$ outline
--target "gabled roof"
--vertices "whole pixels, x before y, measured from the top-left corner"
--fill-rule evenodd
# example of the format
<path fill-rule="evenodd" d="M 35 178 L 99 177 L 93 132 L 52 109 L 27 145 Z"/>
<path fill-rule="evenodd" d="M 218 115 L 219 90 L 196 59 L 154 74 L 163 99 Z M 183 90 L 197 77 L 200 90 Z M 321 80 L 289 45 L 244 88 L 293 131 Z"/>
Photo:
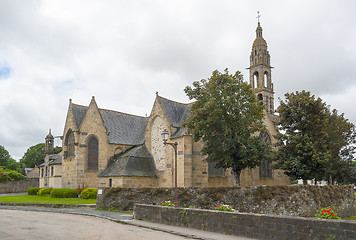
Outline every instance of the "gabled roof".
<path fill-rule="evenodd" d="M 127 176 L 151 176 L 149 177 L 155 176 L 155 165 L 153 157 L 148 150 L 144 144 L 139 146 L 134 147 L 123 153 L 117 156 L 112 163 L 108 165 L 108 167 L 98 174 L 98 177 L 104 177 Z"/>
<path fill-rule="evenodd" d="M 118 112 L 99 108 L 99 111 L 103 120 L 105 126 L 108 132 L 108 143 L 131 145 L 139 145 L 144 143 L 144 133 L 148 120 L 147 118 Z M 72 108 L 76 123 L 78 129 L 79 128 L 88 109 L 88 107 L 83 106 L 75 104 L 72 104 Z"/>
<path fill-rule="evenodd" d="M 174 128 L 175 127 L 181 127 L 181 124 L 185 122 L 185 120 L 189 117 L 190 113 L 191 104 L 188 104 L 180 103 L 158 96 L 158 99 L 171 122 Z"/>
<path fill-rule="evenodd" d="M 105 126 L 109 133 L 108 138 L 109 143 L 121 144 L 134 145 L 139 145 L 144 143 L 144 134 L 145 130 L 148 120 L 147 118 L 133 115 L 126 114 L 109 110 L 99 109 L 101 115 Z"/>
<path fill-rule="evenodd" d="M 185 104 L 177 102 L 158 96 L 158 99 L 171 122 L 173 126 L 173 127 L 177 128 L 175 132 L 169 137 L 172 138 L 176 138 L 180 137 L 184 135 L 186 131 L 186 128 L 181 125 L 187 120 L 187 118 L 191 115 L 190 111 L 192 104 L 192 103 L 189 104 Z"/>
<path fill-rule="evenodd" d="M 88 107 L 75 104 L 72 104 L 72 108 L 76 124 L 77 129 L 79 129 L 79 128 L 86 113 L 88 109 Z"/>

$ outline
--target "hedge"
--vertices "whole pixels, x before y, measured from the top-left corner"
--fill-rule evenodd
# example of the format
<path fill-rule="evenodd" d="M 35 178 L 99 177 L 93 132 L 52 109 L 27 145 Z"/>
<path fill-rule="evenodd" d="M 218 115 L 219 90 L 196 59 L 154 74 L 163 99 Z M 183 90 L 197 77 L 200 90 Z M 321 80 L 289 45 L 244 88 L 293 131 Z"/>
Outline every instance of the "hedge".
<path fill-rule="evenodd" d="M 63 189 L 53 189 L 50 194 L 50 197 L 55 198 L 76 198 L 78 197 L 76 189 L 71 189 L 65 188 Z"/>
<path fill-rule="evenodd" d="M 41 188 L 35 187 L 31 187 L 33 188 L 28 188 L 27 191 L 28 195 L 37 195 L 37 194 L 40 189 Z"/>
<path fill-rule="evenodd" d="M 54 188 L 42 188 L 38 191 L 37 195 L 42 196 L 46 194 L 50 194 L 53 189 Z"/>

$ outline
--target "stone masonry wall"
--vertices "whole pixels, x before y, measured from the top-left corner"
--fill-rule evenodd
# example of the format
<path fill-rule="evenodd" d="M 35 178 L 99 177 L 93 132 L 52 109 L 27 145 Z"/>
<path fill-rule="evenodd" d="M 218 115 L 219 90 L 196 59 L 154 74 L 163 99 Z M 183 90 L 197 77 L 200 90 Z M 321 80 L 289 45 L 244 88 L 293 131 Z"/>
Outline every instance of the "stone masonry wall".
<path fill-rule="evenodd" d="M 210 210 L 183 208 L 166 207 L 149 205 L 138 204 L 134 206 L 134 218 L 137 219 L 151 221 L 157 223 L 194 228 L 213 232 L 217 232 L 229 235 L 245 236 L 250 238 L 259 239 L 274 239 L 278 240 L 283 239 L 293 240 L 322 239 L 340 239 L 347 240 L 356 239 L 356 222 L 354 221 L 305 218 L 282 216 L 259 214 L 239 213 L 235 212 L 223 212 L 214 210 Z"/>
<path fill-rule="evenodd" d="M 355 197 L 353 189 L 354 185 L 344 186 L 297 186 L 270 186 L 223 188 L 178 188 L 179 207 L 185 207 L 194 206 L 195 208 L 212 209 L 221 204 L 228 204 L 240 212 L 282 215 L 289 216 L 312 217 L 319 212 L 320 209 L 329 206 L 338 211 L 340 217 L 356 216 L 355 203 Z M 174 200 L 174 188 L 107 188 L 102 190 L 102 194 L 97 196 L 97 207 L 112 208 L 123 210 L 128 210 L 133 209 L 133 204 L 147 204 L 160 205 L 162 201 Z"/>
<path fill-rule="evenodd" d="M 39 187 L 39 179 L 37 178 L 33 178 L 29 179 L 25 179 L 17 181 L 2 183 L 0 183 L 0 194 L 5 193 L 16 193 L 27 192 L 27 189 L 31 187 Z"/>

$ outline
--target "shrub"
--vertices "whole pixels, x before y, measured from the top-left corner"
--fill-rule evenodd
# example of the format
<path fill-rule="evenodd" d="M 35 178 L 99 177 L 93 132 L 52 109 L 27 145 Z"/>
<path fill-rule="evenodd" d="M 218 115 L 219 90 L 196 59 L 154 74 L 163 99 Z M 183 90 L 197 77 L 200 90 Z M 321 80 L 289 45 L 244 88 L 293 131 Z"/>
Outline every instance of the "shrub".
<path fill-rule="evenodd" d="M 97 195 L 97 189 L 95 188 L 88 188 L 84 189 L 81 193 L 81 197 L 84 199 L 96 199 Z"/>
<path fill-rule="evenodd" d="M 41 190 L 40 188 L 37 194 L 37 195 L 42 196 L 46 194 L 50 194 L 50 192 L 51 192 L 53 188 L 41 188 Z"/>
<path fill-rule="evenodd" d="M 13 170 L 5 169 L 3 169 L 0 165 L 0 182 L 15 181 L 22 180 L 20 179 L 25 179 L 26 177 L 18 172 Z"/>
<path fill-rule="evenodd" d="M 63 188 L 65 189 L 53 189 L 50 194 L 50 197 L 53 198 L 77 198 L 77 193 L 76 189 L 69 189 Z"/>
<path fill-rule="evenodd" d="M 28 195 L 37 195 L 37 194 L 40 189 L 41 188 L 35 187 L 31 187 L 33 188 L 28 188 L 27 191 Z"/>
<path fill-rule="evenodd" d="M 324 219 L 341 219 L 337 216 L 337 212 L 331 209 L 330 205 L 328 208 L 322 208 L 319 213 L 315 215 L 315 218 Z"/>

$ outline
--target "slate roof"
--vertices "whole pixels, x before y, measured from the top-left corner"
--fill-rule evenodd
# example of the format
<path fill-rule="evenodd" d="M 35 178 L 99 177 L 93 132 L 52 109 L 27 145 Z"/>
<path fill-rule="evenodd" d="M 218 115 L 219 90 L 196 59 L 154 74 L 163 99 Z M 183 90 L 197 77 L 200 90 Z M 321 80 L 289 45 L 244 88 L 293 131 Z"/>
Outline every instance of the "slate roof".
<path fill-rule="evenodd" d="M 53 154 L 49 156 L 49 165 L 54 165 L 63 163 L 62 162 L 62 152 L 61 152 L 57 154 Z M 43 163 L 38 166 L 41 167 L 45 165 L 45 163 Z"/>
<path fill-rule="evenodd" d="M 119 155 L 114 159 L 114 161 L 109 164 L 108 167 L 98 174 L 98 177 L 104 177 L 127 176 L 151 176 L 149 177 L 155 176 L 155 165 L 153 157 L 148 150 L 144 144 L 139 146 L 134 147 Z"/>
<path fill-rule="evenodd" d="M 100 109 L 100 113 L 103 119 L 105 125 L 109 133 L 108 137 L 109 143 L 121 144 L 134 145 L 139 145 L 144 143 L 144 134 L 148 119 L 144 117 L 136 116 L 122 113 L 108 110 Z"/>
<path fill-rule="evenodd" d="M 190 116 L 190 112 L 191 104 L 185 104 L 176 102 L 162 97 L 158 96 L 159 101 L 164 109 L 164 110 L 169 118 L 174 128 L 175 127 L 180 127 L 182 123 L 184 123 L 186 119 Z"/>
<path fill-rule="evenodd" d="M 75 119 L 76 124 L 77 128 L 78 130 L 84 117 L 88 108 L 88 107 L 75 104 L 72 104 L 72 108 Z"/>
<path fill-rule="evenodd" d="M 190 111 L 192 104 L 193 103 L 187 104 L 179 103 L 162 97 L 158 96 L 161 104 L 163 108 L 171 122 L 173 126 L 173 127 L 177 128 L 175 132 L 169 137 L 172 138 L 176 138 L 180 137 L 184 135 L 186 131 L 186 128 L 182 126 L 182 125 L 190 115 Z"/>
<path fill-rule="evenodd" d="M 139 145 L 144 143 L 144 134 L 148 119 L 144 117 L 137 116 L 104 109 L 98 109 L 104 122 L 104 124 L 108 132 L 108 143 L 131 145 Z M 75 104 L 72 104 L 72 108 L 76 123 L 78 129 L 79 128 L 85 115 L 87 111 L 88 107 L 83 106 Z"/>
<path fill-rule="evenodd" d="M 62 162 L 62 152 L 59 153 L 54 155 L 51 155 L 49 158 L 49 165 L 54 165 L 63 163 Z"/>

